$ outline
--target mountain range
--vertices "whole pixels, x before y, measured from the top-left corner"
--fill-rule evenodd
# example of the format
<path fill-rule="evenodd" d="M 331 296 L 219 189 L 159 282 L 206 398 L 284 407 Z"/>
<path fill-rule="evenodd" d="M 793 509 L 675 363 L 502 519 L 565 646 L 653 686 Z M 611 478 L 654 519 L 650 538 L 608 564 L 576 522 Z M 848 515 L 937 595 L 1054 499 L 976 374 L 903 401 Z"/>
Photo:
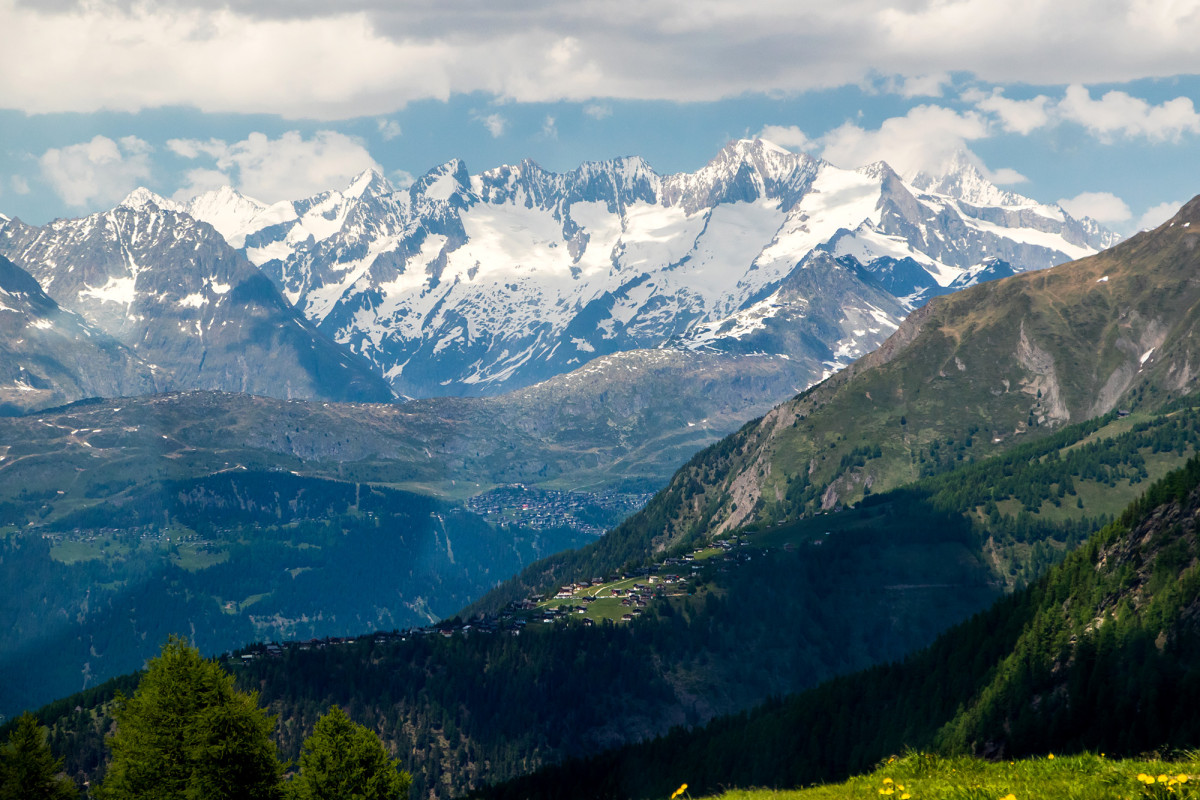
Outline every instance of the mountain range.
<path fill-rule="evenodd" d="M 1002 259 L 1019 270 L 1038 269 L 1105 248 L 1117 238 L 1088 220 L 1077 221 L 1061 209 L 995 189 L 965 157 L 952 161 L 936 180 L 920 174 L 907 183 L 883 162 L 848 171 L 757 139 L 732 142 L 698 172 L 661 176 L 637 157 L 585 164 L 569 173 L 550 173 L 529 160 L 471 176 L 462 161 L 449 161 L 400 191 L 376 173 L 364 173 L 343 191 L 267 206 L 224 189 L 195 198 L 181 207 L 211 224 L 273 280 L 314 325 L 375 364 L 398 393 L 414 396 L 493 393 L 530 384 L 616 351 L 673 345 L 724 350 L 762 328 L 771 318 L 806 317 L 821 331 L 803 347 L 759 349 L 810 360 L 815 378 L 872 349 L 919 300 Z M 805 260 L 816 251 L 851 258 L 870 275 L 883 272 L 895 301 L 851 284 L 820 297 L 843 311 L 829 315 L 807 305 L 817 294 L 791 292 L 804 267 L 827 268 Z"/>
<path fill-rule="evenodd" d="M 7 218 L 0 223 L 0 252 L 32 275 L 53 300 L 120 342 L 154 371 L 159 389 L 244 391 L 284 398 L 374 401 L 400 396 L 494 395 L 563 374 L 605 355 L 647 349 L 768 354 L 797 362 L 779 367 L 801 389 L 877 347 L 911 310 L 933 296 L 1015 272 L 1039 269 L 1096 251 L 1117 241 L 1115 235 L 1052 206 L 997 189 L 964 157 L 950 161 L 942 174 L 901 177 L 883 162 L 848 171 L 757 139 L 732 142 L 699 172 L 660 176 L 638 157 L 586 164 L 568 173 L 551 173 L 528 161 L 471 176 L 459 160 L 442 165 L 402 190 L 375 172 L 364 172 L 343 190 L 266 206 L 227 187 L 178 202 L 138 188 L 113 210 L 35 228 Z"/>

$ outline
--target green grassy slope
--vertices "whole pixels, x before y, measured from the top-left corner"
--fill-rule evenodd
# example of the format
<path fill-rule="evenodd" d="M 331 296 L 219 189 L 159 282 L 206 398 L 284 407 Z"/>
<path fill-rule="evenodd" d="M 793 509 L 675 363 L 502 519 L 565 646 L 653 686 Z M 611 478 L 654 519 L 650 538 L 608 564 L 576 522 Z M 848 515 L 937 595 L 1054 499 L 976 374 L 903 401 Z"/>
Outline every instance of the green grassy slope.
<path fill-rule="evenodd" d="M 1075 800 L 1130 800 L 1134 798 L 1191 800 L 1200 797 L 1200 758 L 1195 752 L 1176 759 L 1149 758 L 1115 759 L 1102 754 L 1054 755 L 1010 761 L 991 761 L 968 757 L 945 758 L 924 752 L 888 758 L 877 769 L 844 782 L 791 791 L 757 790 L 734 790 L 716 795 L 725 800 L 860 800 L 871 797 L 883 800 L 937 800 L 990 799 L 1071 798 Z"/>

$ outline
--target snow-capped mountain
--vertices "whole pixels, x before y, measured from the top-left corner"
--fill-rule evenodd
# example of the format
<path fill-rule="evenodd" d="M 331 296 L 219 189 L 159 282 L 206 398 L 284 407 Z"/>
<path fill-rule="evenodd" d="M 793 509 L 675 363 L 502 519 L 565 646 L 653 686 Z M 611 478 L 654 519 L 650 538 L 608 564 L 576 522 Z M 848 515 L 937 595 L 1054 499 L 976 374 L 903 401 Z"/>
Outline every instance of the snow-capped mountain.
<path fill-rule="evenodd" d="M 966 158 L 952 162 L 942 176 L 916 175 L 906 182 L 883 162 L 850 171 L 755 139 L 732 142 L 697 173 L 660 176 L 638 157 L 585 164 L 570 173 L 550 173 L 529 160 L 472 176 L 459 160 L 438 167 L 402 191 L 377 174 L 364 172 L 347 189 L 268 207 L 225 189 L 196 198 L 181 208 L 210 223 L 263 270 L 320 330 L 371 360 L 398 391 L 414 396 L 497 393 L 568 371 L 601 354 L 663 345 L 744 349 L 738 342 L 769 318 L 807 313 L 783 290 L 790 275 L 819 263 L 806 258 L 819 250 L 837 259 L 823 264 L 858 262 L 858 277 L 870 284 L 875 270 L 910 261 L 906 279 L 887 286 L 900 303 L 854 297 L 824 298 L 835 305 L 865 309 L 876 324 L 864 327 L 835 313 L 813 323 L 820 332 L 812 354 L 839 366 L 838 352 L 864 352 L 883 340 L 908 310 L 994 259 L 1020 270 L 1038 269 L 1095 252 L 1116 241 L 1113 235 L 1062 210 L 995 188 Z"/>
<path fill-rule="evenodd" d="M 392 393 L 369 365 L 321 335 L 280 294 L 265 276 L 236 252 L 214 229 L 175 209 L 175 205 L 143 189 L 135 191 L 115 209 L 74 220 L 59 220 L 38 229 L 13 219 L 0 225 L 0 252 L 31 274 L 50 299 L 81 316 L 89 325 L 117 340 L 143 361 L 157 366 L 158 389 L 217 389 L 285 397 L 351 400 L 388 400 Z"/>
<path fill-rule="evenodd" d="M 0 414 L 13 414 L 65 403 L 93 396 L 124 396 L 150 393 L 156 390 L 154 370 L 118 342 L 90 326 L 80 317 L 62 309 L 43 292 L 33 277 L 0 255 Z"/>

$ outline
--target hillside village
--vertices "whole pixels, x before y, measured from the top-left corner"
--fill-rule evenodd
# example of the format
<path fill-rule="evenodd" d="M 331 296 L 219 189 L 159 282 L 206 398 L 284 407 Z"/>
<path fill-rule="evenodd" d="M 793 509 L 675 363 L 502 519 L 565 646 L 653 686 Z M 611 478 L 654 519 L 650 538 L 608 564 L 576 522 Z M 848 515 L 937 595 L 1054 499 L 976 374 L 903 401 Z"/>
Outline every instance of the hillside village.
<path fill-rule="evenodd" d="M 519 636 L 531 625 L 579 624 L 589 627 L 599 624 L 627 624 L 645 613 L 653 603 L 694 595 L 717 572 L 725 572 L 732 566 L 769 555 L 769 549 L 757 547 L 746 537 L 731 537 L 631 572 L 568 583 L 543 595 L 533 595 L 511 603 L 499 613 L 482 614 L 465 621 L 457 618 L 422 627 L 353 637 L 331 637 L 259 644 L 225 655 L 224 660 L 250 662 L 263 658 L 279 657 L 287 650 L 319 650 L 369 641 L 379 644 L 424 636 L 510 635 Z M 790 551 L 795 545 L 788 541 L 782 547 Z M 822 540 L 816 539 L 810 543 L 818 546 Z"/>

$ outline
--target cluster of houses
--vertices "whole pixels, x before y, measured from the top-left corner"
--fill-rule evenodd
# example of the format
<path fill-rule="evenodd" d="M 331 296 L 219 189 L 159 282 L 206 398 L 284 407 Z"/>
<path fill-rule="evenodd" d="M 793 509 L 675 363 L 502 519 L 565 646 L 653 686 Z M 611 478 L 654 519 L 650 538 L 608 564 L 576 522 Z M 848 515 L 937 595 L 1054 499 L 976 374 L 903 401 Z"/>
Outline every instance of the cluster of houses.
<path fill-rule="evenodd" d="M 653 495 L 646 493 L 596 493 L 533 489 L 522 484 L 513 484 L 467 499 L 467 509 L 494 523 L 513 523 L 537 530 L 568 527 L 596 537 L 602 535 L 606 528 L 581 518 L 586 510 L 599 509 L 621 518 L 645 505 Z"/>
<path fill-rule="evenodd" d="M 492 635 L 499 634 L 519 636 L 530 622 L 549 624 L 565 621 L 583 614 L 582 625 L 591 626 L 596 623 L 587 613 L 591 605 L 602 599 L 619 598 L 620 607 L 630 609 L 619 617 L 620 622 L 629 622 L 642 614 L 653 600 L 680 594 L 688 586 L 688 578 L 676 570 L 687 569 L 694 573 L 701 569 L 696 557 L 704 551 L 699 549 L 690 553 L 665 559 L 658 564 L 640 569 L 636 572 L 577 581 L 563 586 L 549 596 L 535 595 L 512 602 L 499 614 L 481 615 L 466 622 L 455 620 L 403 631 L 383 632 L 361 637 L 331 637 L 257 646 L 241 653 L 239 657 L 242 662 L 282 656 L 284 649 L 315 650 L 373 639 L 377 644 L 423 636 L 439 636 L 448 638 L 478 634 Z M 749 561 L 753 556 L 748 541 L 732 539 L 714 542 L 711 546 L 722 549 L 721 562 Z M 630 581 L 635 582 L 628 586 L 612 586 Z"/>

